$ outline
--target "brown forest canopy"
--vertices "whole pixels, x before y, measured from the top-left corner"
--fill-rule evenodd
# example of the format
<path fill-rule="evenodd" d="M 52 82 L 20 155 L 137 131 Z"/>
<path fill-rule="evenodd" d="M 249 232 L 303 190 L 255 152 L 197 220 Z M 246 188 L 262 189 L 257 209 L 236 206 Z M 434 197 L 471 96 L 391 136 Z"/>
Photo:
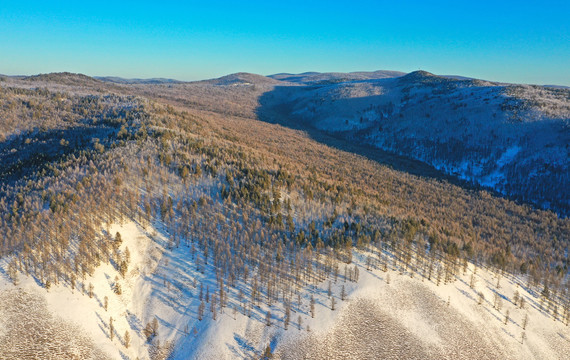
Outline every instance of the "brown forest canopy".
<path fill-rule="evenodd" d="M 508 271 L 532 273 L 536 279 L 546 277 L 558 282 L 568 271 L 569 220 L 549 211 L 538 210 L 483 191 L 468 189 L 434 177 L 414 175 L 313 139 L 308 133 L 256 119 L 257 98 L 275 84 L 265 83 L 249 86 L 200 83 L 194 84 L 124 85 L 110 84 L 69 74 L 52 75 L 30 79 L 6 79 L 0 84 L 0 255 L 17 254 L 17 265 L 44 282 L 57 282 L 91 272 L 98 263 L 113 258 L 108 234 L 101 235 L 102 224 L 128 217 L 141 222 L 159 220 L 168 226 L 173 244 L 197 240 L 200 251 L 215 252 L 219 267 L 229 273 L 231 266 L 244 266 L 235 260 L 221 259 L 246 253 L 251 260 L 263 255 L 273 259 L 292 258 L 308 249 L 319 252 L 333 251 L 344 261 L 350 261 L 348 248 L 382 244 L 395 249 L 410 247 L 444 255 L 485 262 Z"/>

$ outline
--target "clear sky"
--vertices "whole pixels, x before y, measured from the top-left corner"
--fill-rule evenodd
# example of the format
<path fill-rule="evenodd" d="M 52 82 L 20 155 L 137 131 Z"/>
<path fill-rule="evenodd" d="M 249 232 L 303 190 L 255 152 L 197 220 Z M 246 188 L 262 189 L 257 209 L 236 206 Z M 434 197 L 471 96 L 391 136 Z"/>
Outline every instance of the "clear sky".
<path fill-rule="evenodd" d="M 267 75 L 280 72 L 387 70 L 411 71 L 422 69 L 438 74 L 454 74 L 507 82 L 570 85 L 570 1 L 487 0 L 359 1 L 296 1 L 219 1 L 211 0 L 175 2 L 169 1 L 51 1 L 0 0 L 0 73 L 11 75 L 67 71 L 96 76 L 108 75 L 132 78 L 162 77 L 189 80 L 210 78 L 241 71 Z"/>

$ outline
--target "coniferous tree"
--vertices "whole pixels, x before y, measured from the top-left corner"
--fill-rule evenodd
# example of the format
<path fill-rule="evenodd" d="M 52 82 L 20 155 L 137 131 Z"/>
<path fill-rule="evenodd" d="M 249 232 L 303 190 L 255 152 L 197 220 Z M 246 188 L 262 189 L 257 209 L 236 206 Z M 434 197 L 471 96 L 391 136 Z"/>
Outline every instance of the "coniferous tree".
<path fill-rule="evenodd" d="M 290 320 L 291 312 L 290 308 L 288 304 L 286 304 L 285 307 L 284 325 L 285 331 L 286 329 L 287 331 Z"/>
<path fill-rule="evenodd" d="M 262 360 L 269 360 L 273 358 L 273 354 L 272 354 L 270 345 L 267 345 L 262 356 Z"/>
<path fill-rule="evenodd" d="M 155 316 L 151 322 L 152 337 L 154 337 L 158 336 L 158 320 Z"/>
<path fill-rule="evenodd" d="M 215 321 L 217 318 L 216 302 L 217 302 L 216 296 L 212 296 L 210 303 L 210 309 L 212 313 L 212 319 Z"/>
<path fill-rule="evenodd" d="M 122 288 L 120 282 L 119 284 L 119 279 L 117 275 L 115 278 L 113 289 L 114 291 L 117 295 L 121 295 L 122 293 Z"/>
<path fill-rule="evenodd" d="M 484 292 L 479 291 L 478 294 L 478 305 L 482 305 L 485 299 L 485 297 L 483 293 Z"/>
<path fill-rule="evenodd" d="M 521 296 L 519 299 L 519 307 L 520 309 L 524 309 L 526 305 L 526 300 L 525 298 Z"/>
<path fill-rule="evenodd" d="M 16 262 L 16 258 L 14 258 L 9 262 L 7 271 L 9 278 L 10 278 L 14 285 L 18 285 L 19 282 L 18 273 Z"/>
<path fill-rule="evenodd" d="M 127 348 L 128 349 L 130 345 L 130 332 L 127 330 L 126 329 L 124 336 L 124 342 L 125 348 Z"/>
<path fill-rule="evenodd" d="M 204 315 L 205 305 L 204 301 L 201 301 L 199 306 L 198 309 L 198 320 L 201 321 L 202 321 Z"/>
<path fill-rule="evenodd" d="M 311 317 L 314 318 L 315 316 L 315 300 L 313 295 L 311 295 L 310 305 Z"/>
<path fill-rule="evenodd" d="M 110 340 L 112 341 L 114 337 L 114 332 L 113 319 L 114 318 L 110 317 L 109 322 L 109 332 Z"/>
<path fill-rule="evenodd" d="M 529 320 L 528 313 L 525 313 L 525 315 L 523 319 L 522 326 L 523 330 L 526 330 L 526 328 L 528 324 Z"/>

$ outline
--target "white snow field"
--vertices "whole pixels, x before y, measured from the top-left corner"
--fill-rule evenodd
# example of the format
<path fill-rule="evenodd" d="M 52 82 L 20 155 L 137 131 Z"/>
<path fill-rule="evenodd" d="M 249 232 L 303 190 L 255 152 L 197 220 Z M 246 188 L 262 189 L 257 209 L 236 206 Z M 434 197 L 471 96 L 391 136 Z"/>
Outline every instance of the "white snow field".
<path fill-rule="evenodd" d="M 77 288 L 72 291 L 68 285 L 54 285 L 47 291 L 21 273 L 18 286 L 7 280 L 5 259 L 0 265 L 0 359 L 159 359 L 169 357 L 175 359 L 259 359 L 268 345 L 276 359 L 568 359 L 570 352 L 570 327 L 541 310 L 538 295 L 527 291 L 524 280 L 504 275 L 497 290 L 497 274 L 487 269 L 477 268 L 473 289 L 470 284 L 475 267 L 471 263 L 453 282 L 437 284 L 435 274 L 431 281 L 418 274 L 373 268 L 366 270 L 366 255 L 356 252 L 350 268 L 358 267 L 360 276 L 357 282 L 345 281 L 343 275 L 331 280 L 331 291 L 336 303 L 334 312 L 328 294 L 329 281 L 303 288 L 299 300 L 295 294 L 291 309 L 291 322 L 286 331 L 283 320 L 285 312 L 282 305 L 252 307 L 251 313 L 236 302 L 236 290 L 229 287 L 228 306 L 213 321 L 209 303 L 202 321 L 198 320 L 199 284 L 216 290 L 216 281 L 211 263 L 203 273 L 197 272 L 188 246 L 168 249 L 166 239 L 158 228 L 142 228 L 133 222 L 110 226 L 110 234 L 120 233 L 123 240 L 121 250 L 129 249 L 131 259 L 128 271 L 124 278 L 109 264 L 104 264 L 84 280 L 78 279 Z M 159 333 L 148 343 L 143 328 L 156 317 Z M 513 303 L 515 290 L 527 301 L 524 309 Z M 500 311 L 493 308 L 495 291 L 503 301 Z M 315 298 L 315 317 L 311 318 L 310 297 Z M 123 292 L 119 295 L 114 292 L 116 276 Z M 271 326 L 266 325 L 266 311 L 271 310 Z M 130 334 L 130 347 L 125 346 L 125 331 Z M 114 333 L 111 340 L 109 323 L 112 316 Z M 523 331 L 523 320 L 528 313 L 528 324 Z M 93 284 L 93 296 L 89 298 L 89 284 Z M 479 304 L 479 292 L 484 294 L 484 302 Z M 104 309 L 104 297 L 108 297 L 108 309 Z M 347 299 L 341 299 L 343 285 Z M 507 310 L 510 317 L 505 324 Z"/>

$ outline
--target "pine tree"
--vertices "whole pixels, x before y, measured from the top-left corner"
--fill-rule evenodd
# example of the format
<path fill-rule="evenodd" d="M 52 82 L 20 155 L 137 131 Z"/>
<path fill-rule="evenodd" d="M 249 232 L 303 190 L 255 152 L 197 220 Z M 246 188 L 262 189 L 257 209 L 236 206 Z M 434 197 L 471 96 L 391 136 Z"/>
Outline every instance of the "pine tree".
<path fill-rule="evenodd" d="M 204 315 L 205 305 L 204 301 L 201 301 L 201 302 L 198 308 L 198 320 L 201 321 L 202 321 Z"/>
<path fill-rule="evenodd" d="M 158 336 L 158 321 L 156 317 L 152 320 L 151 324 L 152 336 L 154 337 Z"/>
<path fill-rule="evenodd" d="M 273 356 L 271 352 L 271 348 L 268 344 L 262 356 L 262 360 L 269 360 L 273 358 Z"/>
<path fill-rule="evenodd" d="M 16 258 L 13 258 L 9 263 L 7 272 L 9 277 L 12 281 L 14 285 L 18 285 L 19 282 L 18 273 L 16 262 Z"/>
<path fill-rule="evenodd" d="M 315 316 L 315 300 L 313 295 L 311 295 L 310 305 L 311 317 L 314 318 Z"/>
<path fill-rule="evenodd" d="M 224 289 L 224 284 L 222 278 L 219 283 L 220 290 L 219 291 L 220 303 L 220 307 L 222 307 L 222 309 L 225 305 L 225 297 L 226 297 Z"/>
<path fill-rule="evenodd" d="M 117 295 L 121 295 L 122 293 L 122 288 L 119 282 L 119 279 L 117 275 L 115 278 L 114 287 L 114 291 Z"/>
<path fill-rule="evenodd" d="M 567 327 L 569 322 L 570 324 L 570 300 L 567 300 L 565 305 L 564 306 L 564 315 L 563 320 L 565 323 Z"/>
<path fill-rule="evenodd" d="M 482 305 L 485 299 L 485 298 L 484 294 L 480 291 L 479 293 L 478 291 L 478 305 Z"/>
<path fill-rule="evenodd" d="M 354 265 L 354 282 L 358 282 L 359 280 L 359 270 L 357 266 L 358 265 Z"/>
<path fill-rule="evenodd" d="M 113 244 L 113 245 L 116 249 L 119 248 L 122 243 L 122 237 L 120 233 L 118 231 L 115 236 L 115 240 Z"/>
<path fill-rule="evenodd" d="M 210 302 L 210 309 L 212 313 L 212 318 L 214 321 L 217 319 L 216 304 L 217 300 L 215 296 L 212 296 L 212 298 Z"/>
<path fill-rule="evenodd" d="M 109 326 L 110 340 L 112 341 L 114 337 L 114 332 L 113 319 L 111 316 L 109 322 Z"/>
<path fill-rule="evenodd" d="M 148 322 L 145 327 L 143 331 L 143 333 L 145 337 L 147 342 L 149 342 L 151 341 L 153 337 L 153 333 L 152 326 L 151 322 Z"/>
<path fill-rule="evenodd" d="M 545 282 L 544 287 L 541 293 L 541 294 L 545 299 L 549 299 L 550 293 L 550 292 L 547 282 L 546 284 Z"/>
<path fill-rule="evenodd" d="M 290 320 L 291 312 L 289 304 L 287 303 L 285 306 L 285 310 L 284 327 L 287 331 Z"/>
<path fill-rule="evenodd" d="M 124 336 L 124 342 L 125 348 L 127 348 L 128 349 L 130 345 L 130 334 L 128 330 L 126 330 Z"/>
<path fill-rule="evenodd" d="M 265 317 L 266 322 L 266 326 L 271 326 L 271 312 L 268 310 Z"/>

